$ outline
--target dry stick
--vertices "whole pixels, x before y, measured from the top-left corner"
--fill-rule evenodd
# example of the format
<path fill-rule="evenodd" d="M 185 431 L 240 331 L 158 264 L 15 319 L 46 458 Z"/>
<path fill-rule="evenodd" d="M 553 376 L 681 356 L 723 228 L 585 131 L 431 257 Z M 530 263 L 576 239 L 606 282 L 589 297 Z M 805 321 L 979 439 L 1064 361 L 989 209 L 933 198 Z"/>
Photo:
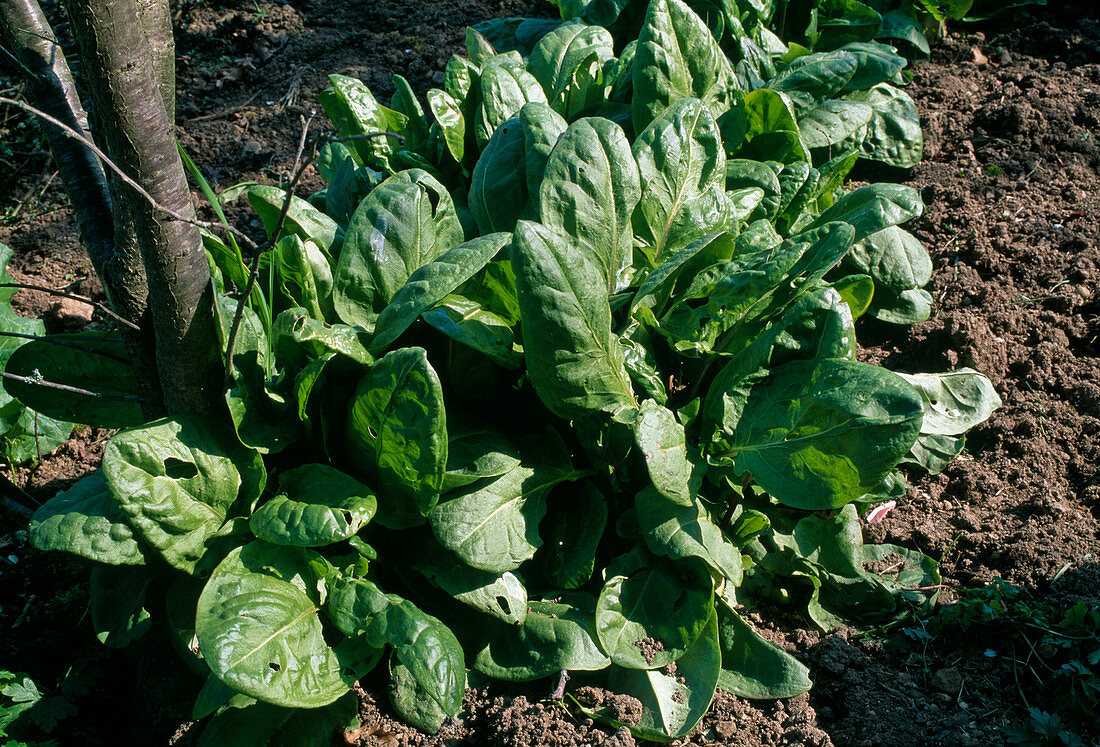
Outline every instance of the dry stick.
<path fill-rule="evenodd" d="M 227 341 L 225 379 L 227 387 L 231 379 L 233 364 L 233 354 L 246 300 L 249 299 L 258 279 L 260 259 L 262 255 L 274 247 L 275 240 L 285 224 L 294 195 L 294 189 L 305 171 L 315 158 L 317 142 L 316 137 L 312 142 L 310 155 L 303 164 L 302 155 L 305 148 L 309 129 L 313 116 L 304 122 L 297 150 L 291 180 L 287 187 L 279 217 L 271 233 L 271 238 L 260 248 L 255 251 L 251 259 L 249 277 L 241 299 L 237 305 Z"/>
<path fill-rule="evenodd" d="M 78 394 L 94 398 L 104 398 L 146 404 L 150 403 L 146 400 L 135 396 L 92 391 L 64 384 L 48 381 L 40 377 L 15 375 L 4 371 L 0 371 L 0 377 L 35 386 Z"/>
<path fill-rule="evenodd" d="M 106 306 L 86 297 L 37 285 L 11 282 L 13 283 L 0 283 L 0 288 L 13 288 L 43 292 L 48 294 L 81 302 L 92 306 L 122 324 L 132 329 L 140 331 L 140 326 L 126 319 Z"/>
<path fill-rule="evenodd" d="M 54 337 L 4 331 L 0 330 L 0 337 L 7 337 L 24 339 L 36 341 L 40 341 L 44 343 L 73 349 L 92 354 L 98 355 L 126 364 L 132 363 L 127 359 L 94 347 L 72 342 L 67 340 L 61 340 Z"/>
<path fill-rule="evenodd" d="M 184 215 L 162 205 L 157 201 L 137 182 L 129 176 L 104 153 L 95 143 L 61 121 L 26 103 L 5 97 L 0 97 L 0 104 L 14 106 L 45 120 L 59 128 L 69 137 L 77 140 L 94 153 L 104 164 L 118 175 L 120 179 L 136 192 L 158 211 L 171 218 L 209 230 L 220 230 L 232 233 L 240 239 L 251 249 L 257 249 L 256 245 L 245 232 L 227 224 L 219 222 L 203 221 Z"/>

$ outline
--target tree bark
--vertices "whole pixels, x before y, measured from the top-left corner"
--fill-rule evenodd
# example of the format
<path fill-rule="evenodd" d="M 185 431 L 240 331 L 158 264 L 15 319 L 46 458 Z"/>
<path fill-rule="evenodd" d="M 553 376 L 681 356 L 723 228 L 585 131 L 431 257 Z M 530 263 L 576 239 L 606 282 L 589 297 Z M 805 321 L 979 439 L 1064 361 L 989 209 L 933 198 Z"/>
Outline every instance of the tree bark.
<path fill-rule="evenodd" d="M 162 397 L 155 365 L 155 342 L 148 316 L 148 292 L 143 264 L 132 234 L 118 228 L 121 224 L 105 169 L 90 150 L 53 124 L 41 122 L 79 226 L 82 241 L 97 274 L 101 278 L 111 308 L 127 320 L 145 328 L 144 333 L 124 328 L 122 332 L 128 350 L 136 364 L 140 394 L 145 401 L 160 402 Z M 28 96 L 34 105 L 90 139 L 89 123 L 64 53 L 36 0 L 0 0 L 0 27 L 21 64 L 28 87 Z M 152 418 L 163 412 L 163 408 L 153 408 L 147 414 Z"/>
<path fill-rule="evenodd" d="M 161 75 L 146 32 L 137 0 L 65 0 L 111 157 L 161 205 L 186 217 L 195 214 L 182 164 L 177 151 L 173 125 L 166 110 Z M 166 217 L 133 192 L 123 191 L 126 207 L 131 216 L 146 275 L 150 311 L 155 334 L 157 368 L 167 410 L 171 413 L 206 413 L 221 409 L 220 389 L 223 375 L 212 307 L 213 294 L 206 257 L 196 226 Z"/>

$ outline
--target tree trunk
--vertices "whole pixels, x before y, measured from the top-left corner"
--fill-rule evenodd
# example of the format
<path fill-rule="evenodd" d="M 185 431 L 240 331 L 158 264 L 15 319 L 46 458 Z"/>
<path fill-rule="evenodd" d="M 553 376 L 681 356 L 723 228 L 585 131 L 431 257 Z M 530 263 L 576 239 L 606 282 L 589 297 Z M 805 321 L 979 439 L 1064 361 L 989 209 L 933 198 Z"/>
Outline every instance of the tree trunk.
<path fill-rule="evenodd" d="M 194 210 L 176 144 L 174 128 L 164 105 L 162 81 L 163 54 L 153 55 L 143 21 L 158 17 L 155 11 L 140 12 L 137 0 L 65 0 L 103 129 L 110 156 L 162 206 L 178 214 L 193 218 Z M 157 368 L 167 410 L 173 413 L 205 413 L 221 409 L 221 360 L 212 307 L 213 294 L 207 262 L 198 229 L 192 224 L 167 217 L 137 194 L 123 190 L 127 211 L 131 215 L 145 271 L 156 346 Z M 155 0 L 162 5 L 167 15 L 166 0 Z"/>
<path fill-rule="evenodd" d="M 155 369 L 155 342 L 148 319 L 148 294 L 144 268 L 133 237 L 117 230 L 119 222 L 104 168 L 90 150 L 56 126 L 44 121 L 42 125 L 77 220 L 82 240 L 96 273 L 103 282 L 108 301 L 114 311 L 135 324 L 144 324 L 149 333 L 121 330 L 130 354 L 137 363 L 137 378 L 143 399 L 160 404 L 162 396 Z M 28 96 L 34 105 L 87 137 L 91 137 L 87 115 L 81 103 L 69 66 L 51 27 L 36 0 L 0 0 L 0 28 L 6 33 L 7 41 L 18 58 L 28 85 Z M 151 418 L 164 411 L 159 405 L 146 412 Z"/>

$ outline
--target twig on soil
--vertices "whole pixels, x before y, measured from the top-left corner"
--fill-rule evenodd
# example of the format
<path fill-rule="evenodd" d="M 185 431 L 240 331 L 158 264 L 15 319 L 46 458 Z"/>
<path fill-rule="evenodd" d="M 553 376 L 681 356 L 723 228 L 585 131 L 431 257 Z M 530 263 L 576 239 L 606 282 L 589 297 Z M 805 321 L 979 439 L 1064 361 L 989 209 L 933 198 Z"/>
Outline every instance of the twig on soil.
<path fill-rule="evenodd" d="M 6 97 L 0 97 L 0 104 L 14 106 L 49 122 L 59 128 L 69 137 L 77 140 L 94 153 L 104 164 L 118 175 L 120 179 L 143 198 L 156 210 L 173 219 L 213 231 L 220 230 L 232 233 L 253 250 L 258 247 L 246 233 L 226 223 L 205 221 L 179 213 L 159 203 L 137 182 L 128 175 L 116 164 L 91 140 L 59 120 L 40 110 L 24 102 Z"/>
<path fill-rule="evenodd" d="M 38 285 L 11 282 L 13 283 L 0 283 L 0 288 L 12 288 L 36 291 L 88 304 L 120 323 L 132 329 L 140 331 L 140 326 L 119 315 L 106 306 L 86 297 Z"/>
<path fill-rule="evenodd" d="M 219 111 L 191 118 L 186 121 L 193 123 L 216 120 L 222 118 L 233 115 L 249 105 L 259 96 L 260 92 L 256 92 L 242 103 L 238 105 L 225 108 Z"/>
<path fill-rule="evenodd" d="M 558 685 L 550 696 L 552 700 L 559 701 L 563 700 L 565 692 L 566 684 L 570 678 L 567 671 L 563 669 L 561 670 Z"/>
<path fill-rule="evenodd" d="M 102 392 L 97 392 L 55 382 L 51 382 L 40 377 L 15 375 L 4 371 L 0 371 L 0 377 L 31 385 L 77 394 L 94 398 L 102 398 L 146 404 L 151 404 L 146 400 L 135 396 Z"/>

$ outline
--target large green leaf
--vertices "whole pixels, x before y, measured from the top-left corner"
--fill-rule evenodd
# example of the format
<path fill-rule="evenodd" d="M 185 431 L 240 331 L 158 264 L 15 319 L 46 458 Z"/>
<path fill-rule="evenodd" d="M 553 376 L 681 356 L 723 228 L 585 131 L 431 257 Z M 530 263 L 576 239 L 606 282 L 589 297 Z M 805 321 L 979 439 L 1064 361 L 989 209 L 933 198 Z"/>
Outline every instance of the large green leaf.
<path fill-rule="evenodd" d="M 676 661 L 674 672 L 613 668 L 609 680 L 611 690 L 636 697 L 642 704 L 642 716 L 636 724 L 626 724 L 638 738 L 659 742 L 667 742 L 687 735 L 709 710 L 719 680 L 721 661 L 715 612 L 710 608 L 706 624 L 691 647 Z"/>
<path fill-rule="evenodd" d="M 528 69 L 541 85 L 551 106 L 568 117 L 571 108 L 584 109 L 583 104 L 570 108 L 569 100 L 582 92 L 571 91 L 578 76 L 578 71 L 590 65 L 598 69 L 614 57 L 614 41 L 610 33 L 602 26 L 589 26 L 577 20 L 560 25 L 543 36 L 532 50 L 528 63 Z"/>
<path fill-rule="evenodd" d="M 899 168 L 910 168 L 918 164 L 923 156 L 923 137 L 918 110 L 911 97 L 902 90 L 887 84 L 880 84 L 868 90 L 855 92 L 847 96 L 847 100 L 857 102 L 871 107 L 872 115 L 859 147 L 862 156 L 871 160 L 880 161 Z"/>
<path fill-rule="evenodd" d="M 461 646 L 451 631 L 437 619 L 425 613 L 410 602 L 396 595 L 384 593 L 366 579 L 338 577 L 332 585 L 326 610 L 337 628 L 347 636 L 360 636 L 372 647 L 392 646 L 397 657 L 416 681 L 419 688 L 449 716 L 456 716 L 461 708 L 465 687 L 465 668 Z"/>
<path fill-rule="evenodd" d="M 115 565 L 145 565 L 145 554 L 123 512 L 108 490 L 102 472 L 97 470 L 66 490 L 60 492 L 35 511 L 28 528 L 28 533 L 32 543 L 40 550 L 63 550 L 100 563 Z"/>
<path fill-rule="evenodd" d="M 377 474 L 379 495 L 378 521 L 392 529 L 423 523 L 423 517 L 435 504 L 442 488 L 448 449 L 445 411 L 441 384 L 423 348 L 404 348 L 392 352 L 377 361 L 369 374 L 360 381 L 353 397 L 347 423 L 348 449 L 362 467 Z"/>
<path fill-rule="evenodd" d="M 519 466 L 499 477 L 476 483 L 465 489 L 451 493 L 449 499 L 435 507 L 429 515 L 429 522 L 438 541 L 472 567 L 495 573 L 513 570 L 532 556 L 542 543 L 537 528 L 546 512 L 546 496 L 558 483 L 578 479 L 582 474 L 568 468 Z"/>
<path fill-rule="evenodd" d="M 923 403 L 923 418 L 920 434 L 946 436 L 958 436 L 989 418 L 1003 403 L 987 377 L 969 368 L 964 368 L 952 372 L 940 374 L 898 374 L 919 392 Z"/>
<path fill-rule="evenodd" d="M 453 554 L 432 542 L 423 544 L 409 561 L 411 567 L 445 592 L 464 604 L 510 625 L 520 625 L 528 613 L 528 598 L 526 589 L 518 577 L 510 572 L 492 573 L 469 567 Z"/>
<path fill-rule="evenodd" d="M 855 228 L 855 242 L 881 230 L 897 225 L 923 214 L 924 205 L 917 190 L 910 186 L 897 184 L 877 183 L 857 189 L 841 198 L 815 220 L 813 226 L 818 227 L 833 221 L 845 221 Z"/>
<path fill-rule="evenodd" d="M 307 547 L 328 545 L 353 536 L 373 517 L 377 504 L 374 493 L 359 481 L 327 465 L 310 464 L 280 474 L 279 493 L 253 513 L 249 520 L 250 529 L 260 539 L 274 544 Z"/>
<path fill-rule="evenodd" d="M 655 490 L 665 499 L 681 506 L 692 506 L 694 498 L 690 484 L 692 469 L 688 456 L 684 429 L 671 411 L 652 400 L 646 400 L 641 405 L 634 428 L 635 442 L 642 453 Z"/>
<path fill-rule="evenodd" d="M 594 600 L 590 595 L 573 592 L 560 595 L 551 601 L 529 601 L 525 621 L 518 627 L 494 626 L 487 631 L 486 642 L 475 656 L 474 667 L 480 672 L 493 678 L 513 682 L 523 682 L 550 676 L 563 670 L 576 671 L 590 671 L 604 669 L 611 661 L 597 646 L 594 622 Z"/>
<path fill-rule="evenodd" d="M 540 190 L 540 217 L 543 225 L 572 239 L 573 243 L 602 274 L 609 292 L 617 291 L 628 283 L 632 257 L 632 215 L 641 195 L 638 168 L 628 142 L 621 128 L 610 120 L 592 117 L 575 121 L 561 136 L 548 157 Z"/>
<path fill-rule="evenodd" d="M 304 241 L 312 241 L 325 252 L 334 253 L 334 245 L 341 234 L 338 224 L 331 218 L 303 199 L 293 196 L 279 237 L 270 236 L 278 222 L 286 197 L 285 191 L 266 185 L 255 185 L 246 192 L 249 202 L 262 221 L 269 238 L 279 238 L 291 234 L 297 235 Z"/>
<path fill-rule="evenodd" d="M 565 119 L 547 105 L 533 103 L 524 106 L 519 113 L 520 124 L 524 137 L 524 159 L 528 204 L 524 218 L 537 218 L 540 201 L 541 187 L 550 153 L 568 126 Z"/>
<path fill-rule="evenodd" d="M 478 81 L 480 97 L 474 124 L 474 132 L 479 147 L 484 147 L 499 126 L 516 115 L 526 103 L 547 103 L 546 95 L 536 78 L 526 70 L 518 53 L 513 52 L 492 57 L 482 67 Z"/>
<path fill-rule="evenodd" d="M 590 481 L 582 481 L 569 491 L 568 496 L 551 507 L 551 513 L 541 527 L 545 542 L 543 553 L 543 570 L 550 586 L 567 589 L 578 589 L 589 581 L 595 570 L 597 549 L 606 529 L 608 516 L 607 499 Z"/>
<path fill-rule="evenodd" d="M 733 458 L 737 472 L 750 472 L 755 482 L 783 504 L 814 511 L 841 507 L 877 486 L 911 448 L 921 429 L 922 411 L 919 394 L 904 379 L 882 368 L 846 360 L 798 360 L 746 377 L 737 384 L 736 405 L 726 410 L 722 436 L 723 454 Z"/>
<path fill-rule="evenodd" d="M 639 492 L 635 498 L 635 507 L 644 542 L 651 552 L 674 559 L 697 557 L 705 562 L 735 586 L 740 584 L 742 576 L 741 552 L 724 537 L 722 531 L 713 521 L 709 512 L 698 498 L 689 506 L 673 504 L 651 487 Z"/>
<path fill-rule="evenodd" d="M 807 667 L 777 645 L 761 637 L 734 609 L 724 597 L 719 606 L 718 622 L 722 669 L 717 683 L 724 689 L 743 698 L 760 699 L 790 698 L 807 691 L 812 685 Z"/>
<path fill-rule="evenodd" d="M 604 276 L 568 238 L 540 224 L 519 221 L 512 243 L 512 262 L 516 275 L 525 334 L 524 353 L 532 382 L 541 399 L 551 411 L 563 418 L 570 419 L 601 411 L 612 412 L 635 405 L 632 389 L 622 361 L 622 353 L 611 337 L 611 315 Z"/>
<path fill-rule="evenodd" d="M 152 619 L 145 607 L 147 589 L 155 579 L 148 569 L 129 566 L 114 566 L 96 565 L 92 570 L 89 589 L 90 595 L 90 608 L 93 627 L 100 642 L 111 648 L 125 648 L 145 634 L 152 625 Z"/>
<path fill-rule="evenodd" d="M 484 308 L 477 302 L 458 295 L 449 295 L 421 316 L 425 322 L 456 342 L 484 354 L 499 366 L 516 370 L 522 366 L 522 357 L 515 349 L 515 334 L 508 320 L 493 312 Z"/>
<path fill-rule="evenodd" d="M 854 243 L 845 262 L 859 272 L 869 274 L 874 281 L 877 290 L 888 290 L 894 294 L 924 286 L 930 279 L 932 271 L 932 262 L 928 252 L 914 235 L 897 226 L 891 226 L 877 231 Z"/>
<path fill-rule="evenodd" d="M 873 111 L 870 106 L 849 100 L 830 100 L 801 112 L 799 119 L 799 130 L 806 146 L 815 149 L 832 148 L 852 138 L 862 138 L 862 134 L 873 116 Z"/>
<path fill-rule="evenodd" d="M 634 215 L 634 231 L 648 244 L 655 259 L 659 264 L 663 255 L 677 251 L 703 236 L 722 229 L 726 219 L 725 191 L 726 159 L 718 126 L 706 105 L 698 99 L 681 99 L 657 117 L 635 140 L 633 150 L 641 180 L 642 198 Z"/>
<path fill-rule="evenodd" d="M 481 270 L 511 239 L 511 233 L 494 233 L 478 237 L 454 247 L 436 259 L 415 270 L 378 316 L 372 348 L 376 350 L 383 350 L 399 337 L 422 313 L 438 303 Z"/>
<path fill-rule="evenodd" d="M 40 377 L 46 381 L 96 393 L 100 396 L 64 391 L 5 378 L 2 383 L 5 390 L 27 407 L 55 420 L 81 423 L 111 428 L 126 427 L 144 422 L 140 401 L 140 396 L 127 350 L 120 338 L 105 336 L 103 332 L 50 335 L 40 341 L 32 341 L 19 345 L 9 356 L 4 370 L 8 373 L 33 379 Z M 9 329 L 0 321 L 3 331 L 22 331 Z"/>
<path fill-rule="evenodd" d="M 768 82 L 766 88 L 781 92 L 790 98 L 797 110 L 804 110 L 829 99 L 844 90 L 860 66 L 854 54 L 846 51 L 835 51 L 812 54 L 797 58 Z"/>
<path fill-rule="evenodd" d="M 481 233 L 489 233 L 493 231 L 512 231 L 517 220 L 524 215 L 528 208 L 528 183 L 526 169 L 516 167 L 525 162 L 525 134 L 518 115 L 497 127 L 473 169 L 469 193 L 470 207 Z"/>
<path fill-rule="evenodd" d="M 739 85 L 728 60 L 704 22 L 682 0 L 655 0 L 650 3 L 639 37 L 633 69 L 633 92 L 632 111 L 635 131 L 640 133 L 667 108 L 682 98 L 702 99 L 718 121 L 732 107 L 740 106 Z"/>
<path fill-rule="evenodd" d="M 108 489 L 127 516 L 130 524 L 171 566 L 191 573 L 225 520 L 230 507 L 239 499 L 247 505 L 261 494 L 266 477 L 259 454 L 240 445 L 231 433 L 197 419 L 180 416 L 155 422 L 119 433 L 109 443 L 104 455 L 102 468 Z"/>
<path fill-rule="evenodd" d="M 349 222 L 345 242 L 334 277 L 333 298 L 336 312 L 345 323 L 373 332 L 376 318 L 414 271 L 463 242 L 463 230 L 452 200 L 446 189 L 432 176 L 418 168 L 396 174 L 378 186 L 362 201 Z"/>
<path fill-rule="evenodd" d="M 449 93 L 439 89 L 432 89 L 426 94 L 429 106 L 442 133 L 443 139 L 447 150 L 455 161 L 461 164 L 465 158 L 467 134 L 467 124 L 462 104 Z"/>
<path fill-rule="evenodd" d="M 521 460 L 518 450 L 500 433 L 488 429 L 472 428 L 452 435 L 449 440 L 448 458 L 444 480 L 444 490 L 465 486 L 482 479 L 500 476 L 519 466 Z"/>
<path fill-rule="evenodd" d="M 606 569 L 607 580 L 599 596 L 596 611 L 596 627 L 601 647 L 616 665 L 631 669 L 659 669 L 680 658 L 696 641 L 712 615 L 712 580 L 706 566 L 693 558 L 675 561 L 653 556 L 640 547 L 616 559 Z"/>
<path fill-rule="evenodd" d="M 332 87 L 322 92 L 317 98 L 340 134 L 344 136 L 375 135 L 354 142 L 354 147 L 363 162 L 377 169 L 392 170 L 390 163 L 397 149 L 391 138 L 377 135 L 382 132 L 402 132 L 407 124 L 407 117 L 399 112 L 384 107 L 375 98 L 366 85 L 357 79 L 334 74 L 329 76 Z"/>
<path fill-rule="evenodd" d="M 198 600 L 196 633 L 202 655 L 214 674 L 233 689 L 272 704 L 295 708 L 316 708 L 330 704 L 346 692 L 359 674 L 352 666 L 347 672 L 333 649 L 325 641 L 316 601 L 306 592 L 316 581 L 307 564 L 308 554 L 291 555 L 289 549 L 254 542 L 230 553 L 215 569 Z"/>

